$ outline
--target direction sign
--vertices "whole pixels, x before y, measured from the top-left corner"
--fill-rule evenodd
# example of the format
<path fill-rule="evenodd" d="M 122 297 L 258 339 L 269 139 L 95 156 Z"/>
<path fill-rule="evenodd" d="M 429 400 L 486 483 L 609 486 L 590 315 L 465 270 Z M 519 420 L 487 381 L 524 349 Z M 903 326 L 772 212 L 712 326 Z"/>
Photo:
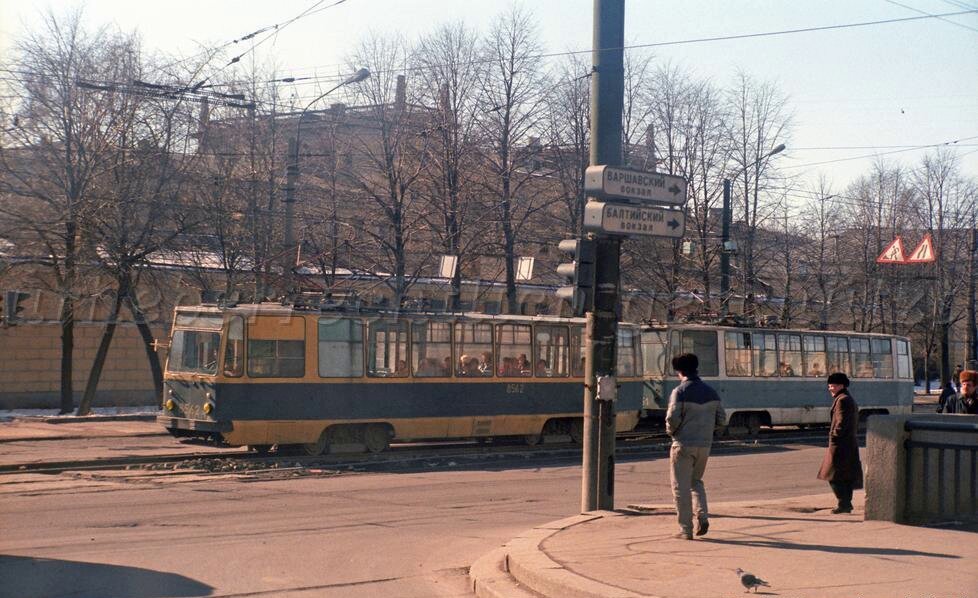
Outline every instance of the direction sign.
<path fill-rule="evenodd" d="M 585 177 L 585 192 L 605 198 L 614 198 L 627 200 L 637 203 L 644 203 L 682 205 L 686 202 L 687 182 L 682 177 L 660 173 L 640 171 L 605 165 L 587 167 Z"/>
<path fill-rule="evenodd" d="M 685 233 L 685 215 L 683 211 L 659 207 L 652 207 L 590 201 L 585 205 L 584 226 L 589 230 L 632 236 L 657 236 L 679 238 Z"/>

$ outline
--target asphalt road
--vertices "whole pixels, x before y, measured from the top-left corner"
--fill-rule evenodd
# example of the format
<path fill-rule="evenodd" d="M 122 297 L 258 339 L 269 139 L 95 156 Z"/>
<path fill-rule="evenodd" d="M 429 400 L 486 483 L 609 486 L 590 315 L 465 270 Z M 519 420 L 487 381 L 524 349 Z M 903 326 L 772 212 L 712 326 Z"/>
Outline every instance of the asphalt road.
<path fill-rule="evenodd" d="M 403 473 L 305 472 L 280 471 L 265 476 L 146 471 L 5 475 L 0 482 L 0 596 L 321 596 L 333 598 L 468 596 L 466 568 L 480 556 L 530 527 L 580 512 L 580 464 L 528 458 L 516 461 L 443 461 Z M 711 457 L 706 479 L 711 501 L 785 497 L 829 492 L 825 483 L 814 479 L 824 448 L 809 446 L 747 448 L 751 452 Z M 616 505 L 671 502 L 666 460 L 662 456 L 619 462 L 616 469 Z M 83 449 L 67 439 L 60 449 L 66 456 Z M 102 451 L 111 447 L 112 439 L 101 439 Z M 130 440 L 116 439 L 120 447 Z"/>

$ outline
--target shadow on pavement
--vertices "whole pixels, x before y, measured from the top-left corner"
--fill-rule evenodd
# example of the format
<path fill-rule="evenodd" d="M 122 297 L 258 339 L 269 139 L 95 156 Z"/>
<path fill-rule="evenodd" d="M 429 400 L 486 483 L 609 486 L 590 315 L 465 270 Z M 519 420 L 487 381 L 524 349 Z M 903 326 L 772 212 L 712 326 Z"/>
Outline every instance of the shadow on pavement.
<path fill-rule="evenodd" d="M 19 596 L 40 598 L 61 596 L 101 598 L 122 597 L 184 597 L 207 596 L 213 592 L 213 587 L 177 574 L 160 572 L 134 567 L 18 556 L 0 555 L 0 578 L 2 586 L 0 593 L 5 596 Z"/>
<path fill-rule="evenodd" d="M 736 540 L 731 540 L 712 538 L 704 538 L 699 541 L 732 546 L 738 546 L 806 551 L 817 551 L 842 554 L 854 554 L 884 556 L 917 556 L 952 559 L 961 559 L 958 555 L 892 548 L 849 546 L 839 546 L 819 544 L 802 544 L 785 541 L 752 539 Z"/>

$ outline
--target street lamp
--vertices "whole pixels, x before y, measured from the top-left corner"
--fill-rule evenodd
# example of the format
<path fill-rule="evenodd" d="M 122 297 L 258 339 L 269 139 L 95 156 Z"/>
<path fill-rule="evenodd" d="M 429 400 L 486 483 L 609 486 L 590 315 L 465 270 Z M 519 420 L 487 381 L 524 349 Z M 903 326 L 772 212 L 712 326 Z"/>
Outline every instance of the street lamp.
<path fill-rule="evenodd" d="M 285 204 L 284 243 L 286 250 L 285 255 L 291 255 L 290 249 L 294 243 L 294 212 L 295 192 L 299 178 L 299 151 L 302 120 L 308 110 L 317 102 L 339 88 L 351 84 L 360 82 L 370 77 L 370 71 L 366 68 L 361 68 L 350 76 L 314 99 L 301 111 L 297 120 L 295 137 L 289 139 L 288 145 L 289 161 L 287 168 L 287 173 Z M 287 284 L 286 293 L 291 292 L 292 282 L 292 266 L 288 263 L 286 269 Z"/>
<path fill-rule="evenodd" d="M 731 183 L 749 168 L 770 157 L 781 152 L 786 148 L 785 144 L 779 144 L 770 151 L 753 162 L 740 169 L 731 177 L 725 177 L 723 181 L 723 197 L 721 243 L 720 269 L 721 279 L 720 283 L 721 305 L 721 315 L 726 316 L 729 308 L 730 254 L 735 250 L 729 238 L 729 232 L 731 221 L 731 208 L 730 203 Z"/>

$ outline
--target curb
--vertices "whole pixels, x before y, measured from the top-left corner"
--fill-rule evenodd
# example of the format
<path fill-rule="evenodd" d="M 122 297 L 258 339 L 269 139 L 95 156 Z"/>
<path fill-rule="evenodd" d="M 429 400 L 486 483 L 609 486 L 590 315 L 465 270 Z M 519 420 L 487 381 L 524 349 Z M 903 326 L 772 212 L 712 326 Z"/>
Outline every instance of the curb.
<path fill-rule="evenodd" d="M 31 416 L 13 417 L 12 419 L 16 421 L 35 421 L 53 424 L 84 423 L 95 422 L 124 421 L 156 421 L 157 414 L 136 413 L 136 414 L 101 415 L 71 416 L 73 415 L 57 416 Z"/>
<path fill-rule="evenodd" d="M 607 517 L 621 516 L 611 511 L 597 511 L 574 516 L 535 527 L 523 533 L 493 553 L 497 563 L 501 554 L 505 556 L 504 564 L 515 582 L 540 595 L 564 598 L 648 598 L 648 595 L 640 594 L 579 575 L 561 565 L 548 556 L 542 546 L 545 541 L 554 535 L 571 527 Z M 473 567 L 469 575 L 473 577 L 473 588 L 477 589 L 481 586 L 492 586 L 491 577 L 479 577 L 486 574 L 485 564 L 481 564 L 479 568 Z M 480 594 L 476 594 L 483 598 L 495 598 L 496 594 Z"/>
<path fill-rule="evenodd" d="M 541 598 L 542 595 L 527 588 L 521 584 L 510 574 L 508 566 L 508 554 L 505 546 L 489 552 L 474 563 L 469 570 L 469 577 L 471 582 L 470 589 L 479 598 Z"/>

